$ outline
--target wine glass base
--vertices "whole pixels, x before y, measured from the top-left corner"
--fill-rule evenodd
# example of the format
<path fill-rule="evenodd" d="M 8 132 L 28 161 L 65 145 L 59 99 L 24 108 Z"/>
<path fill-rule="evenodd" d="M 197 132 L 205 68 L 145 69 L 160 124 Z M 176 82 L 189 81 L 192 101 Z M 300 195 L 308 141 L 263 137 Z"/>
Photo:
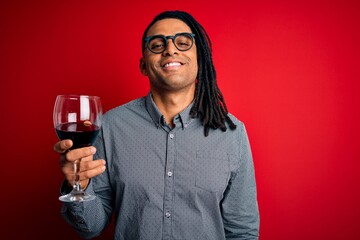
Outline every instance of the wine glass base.
<path fill-rule="evenodd" d="M 96 198 L 94 197 L 96 196 L 87 194 L 84 192 L 80 192 L 76 193 L 70 193 L 66 195 L 64 195 L 59 197 L 59 200 L 65 202 L 81 202 L 93 200 Z"/>

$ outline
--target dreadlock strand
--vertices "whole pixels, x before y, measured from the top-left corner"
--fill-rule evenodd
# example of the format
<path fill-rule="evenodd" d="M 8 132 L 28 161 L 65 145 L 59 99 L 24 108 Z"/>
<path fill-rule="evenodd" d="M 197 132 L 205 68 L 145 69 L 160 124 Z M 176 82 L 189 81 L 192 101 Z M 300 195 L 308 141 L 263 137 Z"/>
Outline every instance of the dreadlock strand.
<path fill-rule="evenodd" d="M 235 130 L 237 126 L 236 126 L 230 118 L 229 116 L 226 116 L 226 122 L 228 123 L 231 130 Z"/>

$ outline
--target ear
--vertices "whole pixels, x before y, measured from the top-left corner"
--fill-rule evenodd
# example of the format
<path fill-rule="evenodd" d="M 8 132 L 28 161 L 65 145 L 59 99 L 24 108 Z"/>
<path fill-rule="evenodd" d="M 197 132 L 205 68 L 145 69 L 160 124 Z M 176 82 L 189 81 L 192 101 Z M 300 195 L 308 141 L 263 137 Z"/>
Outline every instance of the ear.
<path fill-rule="evenodd" d="M 141 73 L 145 76 L 148 76 L 146 67 L 146 63 L 143 57 L 140 59 L 140 69 Z"/>

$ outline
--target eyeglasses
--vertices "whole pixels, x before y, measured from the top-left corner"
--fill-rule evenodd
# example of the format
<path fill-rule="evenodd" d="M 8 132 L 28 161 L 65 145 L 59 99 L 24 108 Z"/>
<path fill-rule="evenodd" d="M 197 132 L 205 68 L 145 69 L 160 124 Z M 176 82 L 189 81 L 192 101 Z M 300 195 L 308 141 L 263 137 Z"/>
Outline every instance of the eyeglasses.
<path fill-rule="evenodd" d="M 187 33 L 185 32 L 183 33 L 178 33 L 173 36 L 156 35 L 147 37 L 144 40 L 145 46 L 152 52 L 156 54 L 159 54 L 164 52 L 167 47 L 168 43 L 168 39 L 171 39 L 176 48 L 180 51 L 185 51 L 190 50 L 194 43 L 194 38 L 195 34 L 191 33 Z"/>

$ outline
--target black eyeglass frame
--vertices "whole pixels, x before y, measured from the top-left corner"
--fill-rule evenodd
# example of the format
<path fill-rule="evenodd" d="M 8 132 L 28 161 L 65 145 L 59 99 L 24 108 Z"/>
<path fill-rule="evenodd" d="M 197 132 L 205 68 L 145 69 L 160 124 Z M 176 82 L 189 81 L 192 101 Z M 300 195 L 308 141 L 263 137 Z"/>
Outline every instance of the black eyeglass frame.
<path fill-rule="evenodd" d="M 147 49 L 153 53 L 157 54 L 161 54 L 162 53 L 166 50 L 168 43 L 168 39 L 171 39 L 174 45 L 178 50 L 183 52 L 191 49 L 194 43 L 194 39 L 195 35 L 194 33 L 182 32 L 183 33 L 178 33 L 174 35 L 165 36 L 163 35 L 157 35 L 149 36 L 144 39 L 144 43 Z M 182 35 L 189 36 L 192 41 L 191 44 L 188 49 L 185 50 L 179 49 L 175 43 L 175 38 Z M 163 41 L 165 45 L 163 50 L 160 52 L 152 51 L 149 45 L 151 40 L 156 38 L 162 38 Z"/>

